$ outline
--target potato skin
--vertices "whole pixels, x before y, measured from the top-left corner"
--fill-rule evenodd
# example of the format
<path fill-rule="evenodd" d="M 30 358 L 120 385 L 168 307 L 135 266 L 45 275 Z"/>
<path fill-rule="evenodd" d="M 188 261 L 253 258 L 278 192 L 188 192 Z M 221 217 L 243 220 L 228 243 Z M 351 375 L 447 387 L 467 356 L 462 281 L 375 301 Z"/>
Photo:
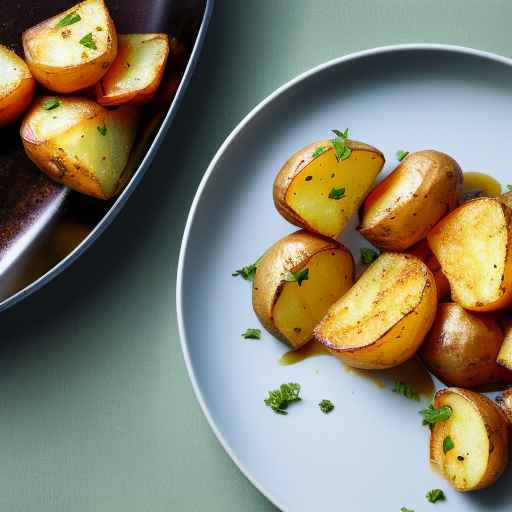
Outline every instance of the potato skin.
<path fill-rule="evenodd" d="M 258 265 L 253 283 L 252 296 L 252 302 L 255 313 L 264 327 L 276 337 L 290 346 L 289 340 L 278 330 L 273 319 L 273 309 L 284 283 L 284 276 L 319 252 L 331 249 L 341 249 L 351 254 L 343 245 L 332 239 L 309 233 L 302 229 L 283 238 L 274 244 L 263 256 Z M 352 279 L 353 281 L 354 264 L 352 270 Z"/>
<path fill-rule="evenodd" d="M 446 394 L 455 393 L 470 402 L 472 406 L 476 408 L 486 427 L 489 440 L 490 451 L 486 470 L 480 481 L 476 486 L 469 488 L 455 488 L 461 492 L 473 491 L 485 488 L 493 484 L 502 474 L 508 465 L 509 453 L 509 436 L 508 421 L 502 410 L 491 400 L 482 394 L 472 391 L 457 387 L 452 387 L 438 391 L 434 398 L 433 404 L 435 408 L 441 407 L 443 398 Z M 432 462 L 440 467 L 443 455 L 443 444 L 445 428 L 444 422 L 440 422 L 433 425 L 430 441 L 430 453 Z"/>
<path fill-rule="evenodd" d="M 391 251 L 403 251 L 424 238 L 432 227 L 448 212 L 454 209 L 458 204 L 460 194 L 462 190 L 463 178 L 462 170 L 456 161 L 448 155 L 434 150 L 423 150 L 408 155 L 389 176 L 374 189 L 368 196 L 363 206 L 363 215 L 361 224 L 359 228 L 360 233 L 373 244 L 381 249 Z M 370 204 L 390 187 L 396 179 L 399 184 L 402 177 L 412 173 L 421 175 L 421 183 L 412 196 L 404 203 L 395 207 L 390 207 L 381 219 L 372 219 L 368 211 Z"/>
<path fill-rule="evenodd" d="M 30 70 L 37 81 L 50 90 L 61 93 L 72 93 L 93 85 L 106 73 L 117 54 L 117 33 L 113 22 L 103 2 L 103 7 L 107 13 L 105 30 L 110 34 L 107 50 L 94 59 L 76 65 L 64 67 L 52 66 L 39 63 L 32 56 L 27 42 L 42 31 L 46 30 L 54 21 L 54 17 L 47 19 L 23 32 L 22 39 L 25 57 Z"/>
<path fill-rule="evenodd" d="M 419 354 L 422 359 L 431 372 L 447 385 L 467 388 L 512 383 L 512 373 L 497 364 L 496 359 L 503 340 L 503 332 L 497 317 L 490 315 L 471 313 L 455 303 L 443 303 L 438 306 L 436 317 L 430 331 L 420 349 Z"/>
<path fill-rule="evenodd" d="M 316 231 L 310 226 L 287 205 L 286 200 L 286 194 L 290 185 L 294 179 L 314 158 L 313 153 L 316 148 L 320 146 L 331 147 L 333 142 L 329 139 L 324 139 L 312 143 L 299 150 L 290 157 L 282 167 L 275 179 L 273 187 L 273 198 L 276 209 L 283 217 L 291 223 L 301 228 L 307 229 L 311 231 Z M 351 140 L 347 140 L 346 145 L 353 151 L 361 150 L 373 152 L 379 154 L 384 160 L 384 156 L 381 151 L 374 147 L 359 141 Z"/>

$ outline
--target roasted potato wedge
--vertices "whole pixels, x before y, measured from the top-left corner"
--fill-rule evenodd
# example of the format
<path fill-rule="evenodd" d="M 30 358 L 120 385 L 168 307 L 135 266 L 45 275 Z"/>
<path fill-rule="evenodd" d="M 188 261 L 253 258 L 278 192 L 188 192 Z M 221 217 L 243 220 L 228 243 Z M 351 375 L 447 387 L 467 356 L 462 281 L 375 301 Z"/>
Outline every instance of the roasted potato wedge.
<path fill-rule="evenodd" d="M 428 242 L 450 284 L 452 299 L 465 308 L 476 311 L 491 311 L 504 308 L 512 303 L 512 210 L 495 198 L 479 198 L 464 203 L 440 221 L 431 231 L 428 236 Z"/>
<path fill-rule="evenodd" d="M 274 182 L 273 195 L 275 205 L 280 214 L 291 223 L 322 235 L 335 238 L 344 229 L 353 213 L 358 208 L 384 164 L 385 158 L 378 149 L 360 142 L 347 140 L 345 145 L 353 151 L 347 159 L 338 160 L 331 140 L 321 140 L 305 147 L 298 151 L 283 165 Z"/>
<path fill-rule="evenodd" d="M 445 215 L 457 206 L 462 187 L 463 177 L 461 169 L 455 160 L 446 154 L 433 150 L 425 150 L 409 154 L 392 173 L 373 189 L 364 202 L 362 220 L 359 229 L 360 233 L 378 248 L 391 251 L 403 251 L 424 238 L 433 226 Z"/>
<path fill-rule="evenodd" d="M 123 172 L 135 137 L 137 127 L 138 111 L 136 107 L 125 106 L 109 111 L 92 101 L 80 98 L 68 97 L 51 98 L 43 97 L 36 101 L 24 119 L 20 131 L 22 140 L 26 153 L 39 168 L 54 180 L 64 184 L 79 192 L 106 200 L 113 196 L 124 182 Z M 59 105 L 48 110 L 48 104 L 55 105 L 55 101 Z"/>
<path fill-rule="evenodd" d="M 63 93 L 69 93 L 94 85 L 107 71 L 117 55 L 117 34 L 111 17 L 103 0 L 85 0 L 69 9 L 30 28 L 24 32 L 22 37 L 25 56 L 28 66 L 36 80 L 52 91 Z"/>
<path fill-rule="evenodd" d="M 501 476 L 508 463 L 509 449 L 508 445 L 509 439 L 508 423 L 504 414 L 498 406 L 484 395 L 460 388 L 446 388 L 436 393 L 433 404 L 436 409 L 446 406 L 451 407 L 452 413 L 449 419 L 434 424 L 431 432 L 430 445 L 430 456 L 432 463 L 436 465 L 449 483 L 457 490 L 463 492 L 478 490 L 490 486 Z M 449 437 L 453 444 L 453 449 L 446 450 L 445 441 Z"/>
<path fill-rule="evenodd" d="M 407 250 L 407 253 L 411 254 L 422 260 L 426 264 L 433 274 L 435 279 L 438 298 L 438 301 L 450 296 L 450 288 L 448 280 L 442 271 L 440 264 L 428 245 L 427 239 L 425 238 Z"/>
<path fill-rule="evenodd" d="M 346 292 L 354 282 L 354 263 L 351 253 L 342 245 L 334 240 L 314 235 L 304 231 L 299 231 L 285 237 L 272 246 L 264 255 L 258 265 L 253 285 L 252 299 L 254 311 L 266 329 L 293 348 L 299 348 L 311 339 L 313 330 L 330 306 Z"/>
<path fill-rule="evenodd" d="M 447 385 L 469 388 L 486 387 L 500 384 L 512 384 L 512 373 L 497 364 L 496 359 L 504 338 L 502 329 L 498 318 L 489 314 L 480 314 L 464 310 L 461 306 L 455 303 L 443 303 L 438 306 L 436 317 L 429 333 L 421 346 L 419 353 L 422 359 L 431 372 Z"/>
<path fill-rule="evenodd" d="M 497 356 L 497 363 L 503 367 L 507 369 L 512 371 L 512 320 L 509 318 L 504 318 L 502 322 L 502 326 L 504 334 L 504 338 Z"/>
<path fill-rule="evenodd" d="M 35 81 L 30 72 L 26 64 L 15 52 L 0 44 L 0 126 L 3 126 L 16 120 L 28 107 L 33 97 L 35 85 Z"/>
<path fill-rule="evenodd" d="M 151 34 L 130 34 L 118 35 L 118 52 L 115 60 L 110 68 L 96 86 L 96 95 L 98 103 L 105 105 L 113 105 L 128 104 L 140 105 L 150 100 L 153 96 L 161 83 L 169 51 L 169 43 L 167 34 L 159 33 Z"/>
<path fill-rule="evenodd" d="M 331 307 L 314 332 L 316 338 L 343 361 L 350 366 L 366 369 L 383 369 L 399 365 L 411 357 L 417 350 L 431 326 L 435 316 L 437 301 L 437 295 L 434 277 L 426 265 L 420 260 L 410 255 L 394 253 L 384 253 L 365 271 L 353 287 Z"/>

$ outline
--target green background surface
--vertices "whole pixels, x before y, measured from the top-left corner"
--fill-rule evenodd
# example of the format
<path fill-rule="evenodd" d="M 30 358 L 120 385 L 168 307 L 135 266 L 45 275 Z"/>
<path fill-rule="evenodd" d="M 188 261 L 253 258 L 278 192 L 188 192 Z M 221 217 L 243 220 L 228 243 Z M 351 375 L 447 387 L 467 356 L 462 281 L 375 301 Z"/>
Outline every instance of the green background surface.
<path fill-rule="evenodd" d="M 65 273 L 30 299 L 2 314 L 0 370 L 0 450 L 3 469 L 0 478 L 0 510 L 45 512 L 118 511 L 128 512 L 191 511 L 261 511 L 276 509 L 246 480 L 216 441 L 193 395 L 180 351 L 175 314 L 175 277 L 179 247 L 188 210 L 200 178 L 221 142 L 252 107 L 287 80 L 326 60 L 358 50 L 395 43 L 426 42 L 460 44 L 511 56 L 510 24 L 512 4 L 509 0 L 217 0 L 204 51 L 184 102 L 153 165 L 119 217 L 95 245 Z M 204 326 L 209 343 L 222 342 Z"/>

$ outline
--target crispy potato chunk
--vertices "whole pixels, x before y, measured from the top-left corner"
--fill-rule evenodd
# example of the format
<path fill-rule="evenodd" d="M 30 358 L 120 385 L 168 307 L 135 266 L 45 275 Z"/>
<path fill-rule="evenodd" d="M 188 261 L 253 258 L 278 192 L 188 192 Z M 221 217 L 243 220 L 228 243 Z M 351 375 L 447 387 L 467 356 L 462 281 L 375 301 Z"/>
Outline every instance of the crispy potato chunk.
<path fill-rule="evenodd" d="M 452 414 L 448 420 L 434 424 L 431 434 L 430 447 L 430 459 L 440 470 L 450 484 L 457 490 L 463 492 L 472 491 L 486 487 L 494 483 L 502 474 L 508 463 L 508 448 L 509 436 L 507 419 L 501 410 L 490 399 L 478 393 L 460 388 L 448 388 L 437 392 L 433 404 L 436 409 L 445 406 L 451 407 Z M 453 443 L 453 448 L 447 451 L 443 446 L 448 436 Z"/>
<path fill-rule="evenodd" d="M 416 352 L 432 324 L 435 314 L 437 302 L 437 294 L 433 275 L 425 264 L 413 256 L 395 253 L 384 253 L 368 268 L 352 288 L 330 308 L 328 312 L 314 331 L 315 337 L 349 366 L 368 369 L 383 369 L 399 365 L 408 359 Z"/>
<path fill-rule="evenodd" d="M 150 100 L 160 85 L 169 53 L 169 43 L 167 34 L 159 33 L 151 34 L 126 34 L 118 36 L 118 51 L 116 59 L 108 71 L 96 86 L 96 95 L 98 103 L 105 105 L 135 104 L 140 105 Z"/>
<path fill-rule="evenodd" d="M 62 93 L 70 93 L 93 85 L 105 74 L 117 55 L 117 34 L 111 17 L 103 0 L 85 0 L 67 10 L 32 27 L 24 32 L 22 38 L 26 61 L 34 77 L 48 89 Z"/>
<path fill-rule="evenodd" d="M 299 231 L 281 239 L 268 250 L 259 262 L 253 284 L 253 306 L 256 314 L 266 329 L 293 348 L 299 348 L 311 339 L 313 329 L 331 305 L 348 290 L 353 283 L 354 275 L 354 262 L 351 254 L 344 246 L 333 240 L 308 233 L 304 231 Z M 292 273 L 297 277 L 306 275 L 305 279 L 300 281 L 294 280 Z"/>
<path fill-rule="evenodd" d="M 274 202 L 278 211 L 291 223 L 317 233 L 334 238 L 344 229 L 353 213 L 358 208 L 377 175 L 384 165 L 384 157 L 378 149 L 360 142 L 347 140 L 346 144 L 353 151 L 348 159 L 338 161 L 331 140 L 322 140 L 309 145 L 295 153 L 283 166 L 275 179 L 273 192 Z"/>
<path fill-rule="evenodd" d="M 490 311 L 507 307 L 512 301 L 512 227 L 512 210 L 495 198 L 480 198 L 466 202 L 443 219 L 432 229 L 428 236 L 428 242 L 450 284 L 453 300 L 465 308 L 476 311 Z"/>

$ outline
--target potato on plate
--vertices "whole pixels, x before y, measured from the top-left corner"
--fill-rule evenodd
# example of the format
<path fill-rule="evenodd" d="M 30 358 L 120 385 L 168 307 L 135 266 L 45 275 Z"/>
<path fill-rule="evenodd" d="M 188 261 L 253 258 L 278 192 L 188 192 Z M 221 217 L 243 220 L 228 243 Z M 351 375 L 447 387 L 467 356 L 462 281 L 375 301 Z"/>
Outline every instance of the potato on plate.
<path fill-rule="evenodd" d="M 107 199 L 113 196 L 124 183 L 125 178 L 123 174 L 136 133 L 138 116 L 137 107 L 124 106 L 114 110 L 107 110 L 94 102 L 86 99 L 70 97 L 42 97 L 37 100 L 24 119 L 20 131 L 22 140 L 26 153 L 39 168 L 54 180 L 64 184 L 79 192 L 102 199 Z"/>
<path fill-rule="evenodd" d="M 299 150 L 283 165 L 274 182 L 273 195 L 275 205 L 280 214 L 291 223 L 317 233 L 334 238 L 344 229 L 353 213 L 359 207 L 375 178 L 384 165 L 385 158 L 378 149 L 363 143 L 346 139 L 346 133 L 337 132 L 336 138 L 332 140 L 322 140 L 311 144 Z"/>
<path fill-rule="evenodd" d="M 410 255 L 395 253 L 383 253 L 362 275 L 352 288 L 331 307 L 314 332 L 316 338 L 343 361 L 350 366 L 366 369 L 384 369 L 399 365 L 411 357 L 417 350 L 431 326 L 435 316 L 437 301 L 437 295 L 434 277 L 426 265 L 419 259 Z"/>
<path fill-rule="evenodd" d="M 455 160 L 446 154 L 433 150 L 425 150 L 410 154 L 400 163 L 396 169 L 372 190 L 365 200 L 363 207 L 362 219 L 359 229 L 360 233 L 378 248 L 391 251 L 403 251 L 424 238 L 432 227 L 447 213 L 456 207 L 462 187 L 463 177 L 461 169 Z"/>
<path fill-rule="evenodd" d="M 28 107 L 33 97 L 34 92 L 35 82 L 26 64 L 15 52 L 0 44 L 0 126 L 3 126 L 17 119 Z"/>
<path fill-rule="evenodd" d="M 439 301 L 450 296 L 450 288 L 449 283 L 446 277 L 443 273 L 440 264 L 428 245 L 427 239 L 425 238 L 408 249 L 407 253 L 411 254 L 422 260 L 426 264 L 433 274 L 435 279 L 438 298 Z"/>
<path fill-rule="evenodd" d="M 498 318 L 489 314 L 480 314 L 464 310 L 461 306 L 455 303 L 443 303 L 438 306 L 436 317 L 432 327 L 421 347 L 419 353 L 422 359 L 431 372 L 447 385 L 469 388 L 506 384 L 512 384 L 512 373 L 497 364 L 496 359 L 504 338 L 502 329 Z"/>
<path fill-rule="evenodd" d="M 508 388 L 507 390 L 503 391 L 500 395 L 496 397 L 496 402 L 501 409 L 505 414 L 509 422 L 509 428 L 512 428 L 512 388 Z"/>
<path fill-rule="evenodd" d="M 512 371 L 512 319 L 508 318 L 504 318 L 502 321 L 502 326 L 504 333 L 504 338 L 497 357 L 497 363 L 503 367 L 507 369 Z"/>
<path fill-rule="evenodd" d="M 169 42 L 167 34 L 159 33 L 149 34 L 130 34 L 118 35 L 118 51 L 117 56 L 110 68 L 96 86 L 96 95 L 98 103 L 105 105 L 117 105 L 129 103 L 139 105 L 145 103 L 151 99 L 160 85 L 169 52 Z"/>
<path fill-rule="evenodd" d="M 445 389 L 436 393 L 433 404 L 434 408 L 449 407 L 452 412 L 448 419 L 434 424 L 431 432 L 430 445 L 430 456 L 432 463 L 436 465 L 449 483 L 457 490 L 463 492 L 478 490 L 490 486 L 500 477 L 508 464 L 509 448 L 509 435 L 507 418 L 500 408 L 487 397 L 476 392 L 455 387 Z"/>
<path fill-rule="evenodd" d="M 477 311 L 491 311 L 504 308 L 512 303 L 512 210 L 495 198 L 478 198 L 464 203 L 441 220 L 428 235 L 428 242 L 450 284 L 452 299 L 466 309 Z"/>
<path fill-rule="evenodd" d="M 277 242 L 267 251 L 259 262 L 253 284 L 252 298 L 254 311 L 266 329 L 293 348 L 299 348 L 311 339 L 313 329 L 331 305 L 348 290 L 353 283 L 354 275 L 354 263 L 351 253 L 342 245 L 336 241 L 303 231 L 299 231 L 285 237 Z"/>
<path fill-rule="evenodd" d="M 103 0 L 85 0 L 69 9 L 30 28 L 24 32 L 22 37 L 25 56 L 28 66 L 36 80 L 52 91 L 63 93 L 69 93 L 94 85 L 107 71 L 117 55 L 117 34 L 111 17 Z"/>

